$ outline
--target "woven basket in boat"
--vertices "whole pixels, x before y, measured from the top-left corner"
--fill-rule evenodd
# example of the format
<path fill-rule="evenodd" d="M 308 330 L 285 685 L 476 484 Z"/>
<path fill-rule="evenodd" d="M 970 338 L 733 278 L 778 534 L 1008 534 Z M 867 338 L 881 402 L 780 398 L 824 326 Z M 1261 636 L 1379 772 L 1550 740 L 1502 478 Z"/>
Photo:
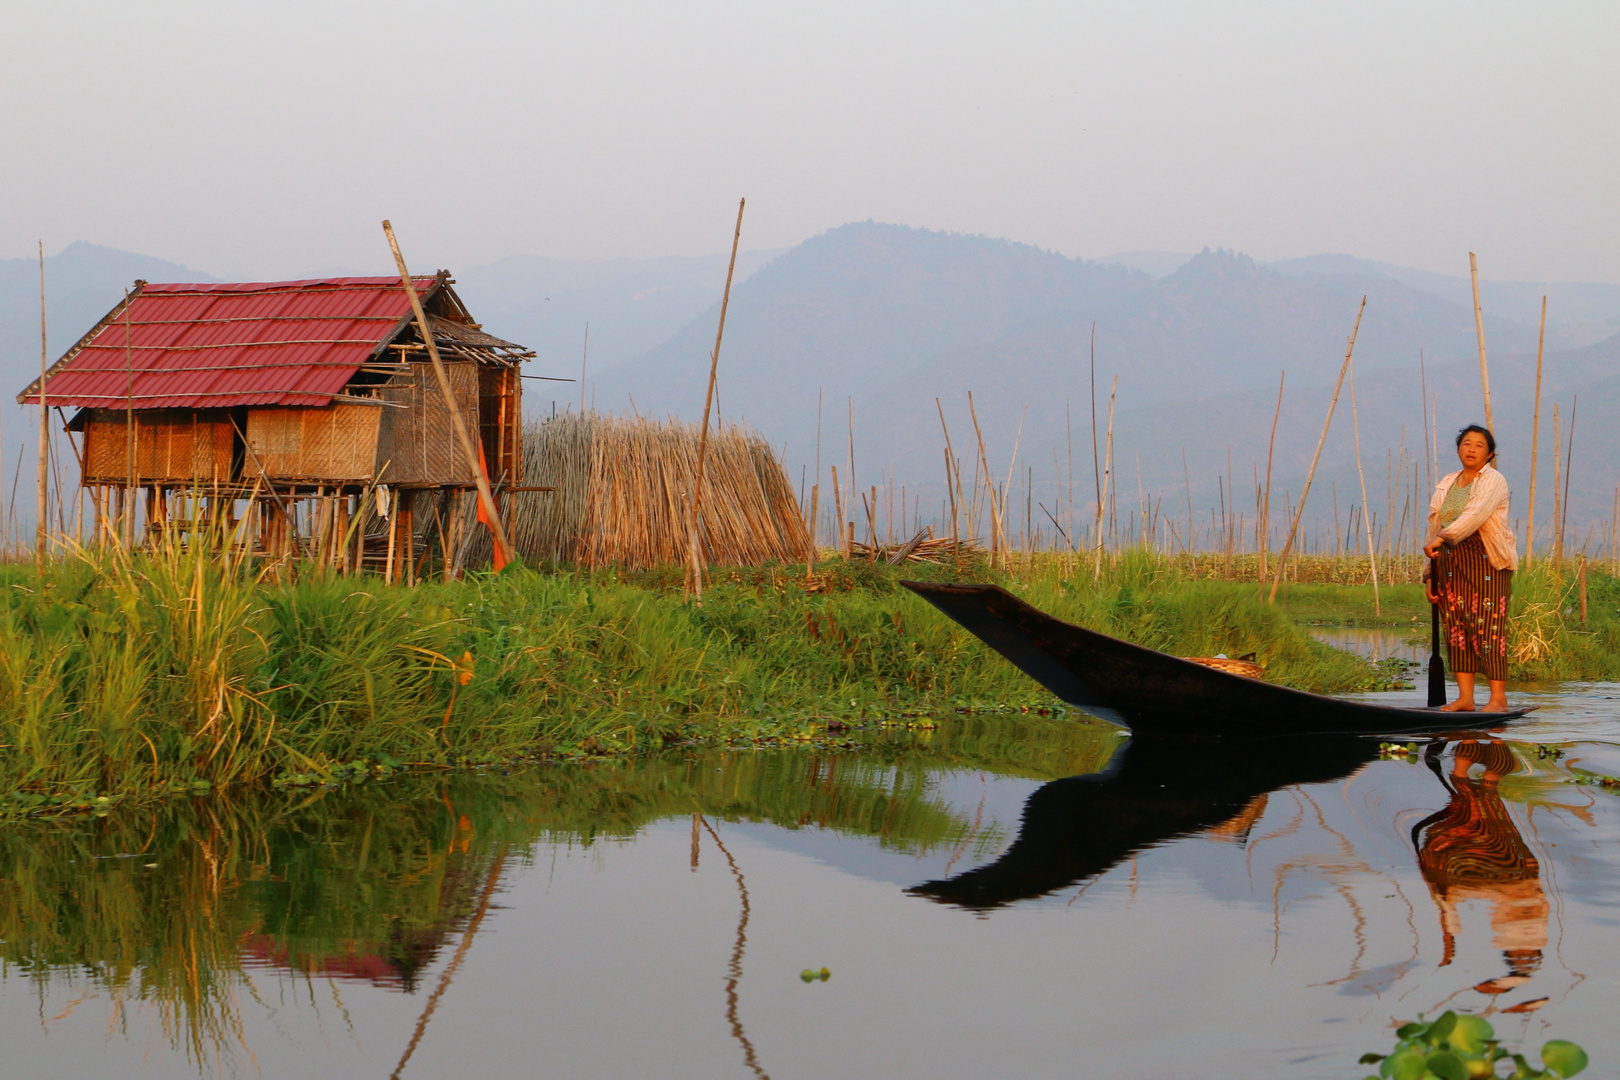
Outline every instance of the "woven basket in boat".
<path fill-rule="evenodd" d="M 1217 657 L 1184 657 L 1189 661 L 1224 672 L 1259 679 L 1264 678 L 1265 669 L 1257 663 L 1246 660 L 1240 660 Z"/>

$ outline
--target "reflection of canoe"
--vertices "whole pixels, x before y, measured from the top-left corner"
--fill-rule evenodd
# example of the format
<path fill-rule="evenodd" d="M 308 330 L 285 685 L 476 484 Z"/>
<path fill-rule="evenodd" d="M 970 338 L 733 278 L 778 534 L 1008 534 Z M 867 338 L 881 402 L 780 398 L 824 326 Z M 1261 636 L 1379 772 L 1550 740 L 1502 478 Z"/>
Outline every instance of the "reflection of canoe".
<path fill-rule="evenodd" d="M 1455 714 L 1420 708 L 1399 708 L 1325 697 L 1228 673 L 1124 642 L 1050 617 L 996 586 L 903 582 L 1063 700 L 1086 711 L 1127 726 L 1139 734 L 1238 734 L 1256 736 L 1320 733 L 1399 733 L 1423 730 L 1476 728 L 1498 724 L 1528 711 Z"/>
<path fill-rule="evenodd" d="M 1211 740 L 1135 738 L 1124 744 L 1103 772 L 1057 780 L 1042 785 L 1027 799 L 1017 837 L 1004 853 L 990 863 L 951 877 L 914 886 L 908 892 L 970 909 L 985 910 L 1044 895 L 1093 878 L 1141 850 L 1175 838 L 1215 828 L 1245 813 L 1257 797 L 1290 785 L 1328 782 L 1344 777 L 1379 754 L 1372 739 L 1343 735 L 1319 735 L 1306 738 L 1230 739 Z"/>

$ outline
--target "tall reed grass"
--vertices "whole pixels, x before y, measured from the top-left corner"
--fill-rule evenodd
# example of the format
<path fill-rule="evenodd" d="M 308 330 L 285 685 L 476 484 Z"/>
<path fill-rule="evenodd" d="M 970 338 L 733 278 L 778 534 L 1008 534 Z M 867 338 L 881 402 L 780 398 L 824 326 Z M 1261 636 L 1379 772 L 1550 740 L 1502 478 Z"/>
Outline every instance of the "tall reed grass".
<path fill-rule="evenodd" d="M 358 762 L 442 764 L 513 759 L 538 753 L 612 753 L 692 739 L 749 739 L 797 734 L 830 718 L 853 720 L 963 708 L 1060 708 L 1054 698 L 899 584 L 896 570 L 837 561 L 817 566 L 823 592 L 805 593 L 803 563 L 718 572 L 701 608 L 679 596 L 679 570 L 643 574 L 513 572 L 409 588 L 309 572 L 294 581 L 270 581 L 248 560 L 161 539 L 138 555 L 115 547 L 79 551 L 38 578 L 27 566 L 4 569 L 0 589 L 0 808 L 93 807 L 95 798 L 257 783 L 279 776 L 327 777 Z M 1389 676 L 1311 639 L 1287 605 L 1266 606 L 1254 585 L 1193 577 L 1172 560 L 1140 549 L 1108 555 L 1101 578 L 1060 560 L 1027 561 L 996 577 L 1035 605 L 1081 625 L 1179 655 L 1254 654 L 1275 681 L 1318 691 L 1345 692 L 1386 686 Z M 1620 678 L 1620 589 L 1608 575 L 1590 575 L 1588 624 L 1578 623 L 1570 574 L 1543 564 L 1523 574 L 1515 599 L 1516 678 Z M 912 568 L 906 572 L 952 576 L 963 568 Z M 1325 585 L 1295 587 L 1301 592 L 1357 592 Z"/>

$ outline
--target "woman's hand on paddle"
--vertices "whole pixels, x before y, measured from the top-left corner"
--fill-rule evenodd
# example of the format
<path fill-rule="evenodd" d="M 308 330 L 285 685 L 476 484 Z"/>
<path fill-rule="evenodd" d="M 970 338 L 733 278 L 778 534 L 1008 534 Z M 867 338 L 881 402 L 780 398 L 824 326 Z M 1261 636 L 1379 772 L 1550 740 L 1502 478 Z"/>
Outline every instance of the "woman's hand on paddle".
<path fill-rule="evenodd" d="M 1436 590 L 1436 584 L 1432 578 L 1425 582 L 1425 589 L 1428 601 L 1433 605 L 1440 603 L 1440 598 Z"/>
<path fill-rule="evenodd" d="M 1425 555 L 1431 559 L 1438 558 L 1445 543 L 1442 538 L 1435 536 L 1430 539 L 1425 545 L 1423 549 Z"/>

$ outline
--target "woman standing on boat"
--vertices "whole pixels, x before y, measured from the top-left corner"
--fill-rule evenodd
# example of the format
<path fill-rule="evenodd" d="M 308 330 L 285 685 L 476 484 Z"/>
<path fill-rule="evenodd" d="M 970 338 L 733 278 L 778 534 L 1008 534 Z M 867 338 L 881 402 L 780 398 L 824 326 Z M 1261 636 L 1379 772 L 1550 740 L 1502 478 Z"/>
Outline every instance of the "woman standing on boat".
<path fill-rule="evenodd" d="M 1506 480 L 1493 466 L 1497 446 L 1492 432 L 1478 424 L 1461 429 L 1455 442 L 1462 469 L 1441 479 L 1431 498 L 1428 539 L 1423 550 L 1431 559 L 1427 585 L 1429 601 L 1439 606 L 1445 626 L 1450 664 L 1458 687 L 1458 698 L 1444 707 L 1447 711 L 1473 711 L 1475 675 L 1483 672 L 1491 690 L 1485 711 L 1508 711 L 1505 693 L 1508 659 L 1508 611 L 1513 573 L 1518 564 L 1515 538 L 1506 524 L 1510 494 Z"/>

